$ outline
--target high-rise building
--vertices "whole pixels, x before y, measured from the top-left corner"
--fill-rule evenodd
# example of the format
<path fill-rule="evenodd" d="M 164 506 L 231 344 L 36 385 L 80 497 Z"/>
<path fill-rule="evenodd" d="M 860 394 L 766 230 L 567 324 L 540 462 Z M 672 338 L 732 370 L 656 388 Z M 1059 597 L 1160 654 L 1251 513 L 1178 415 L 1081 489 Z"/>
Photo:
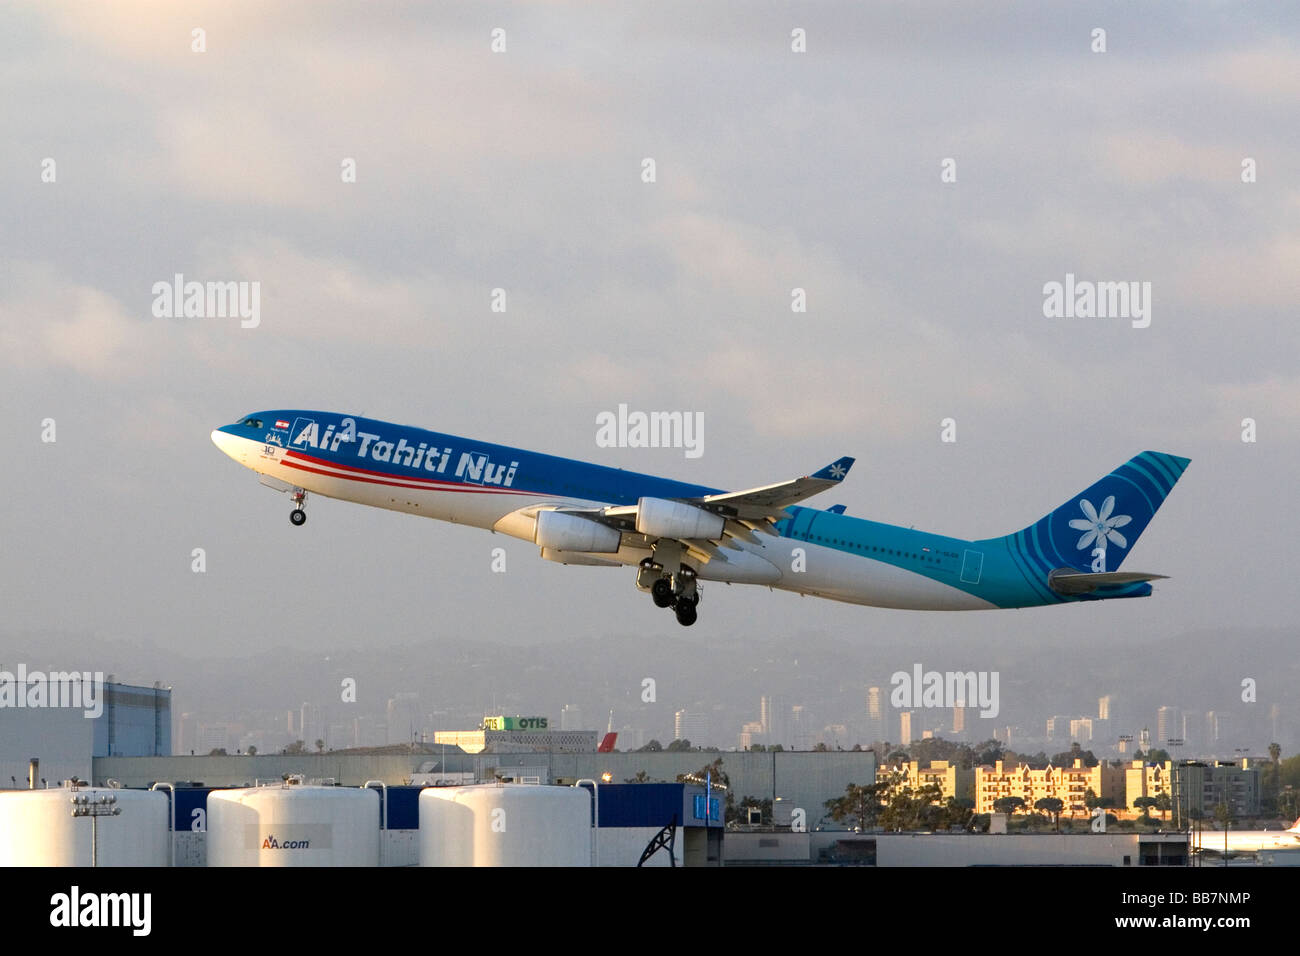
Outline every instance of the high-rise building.
<path fill-rule="evenodd" d="M 176 729 L 173 752 L 182 755 L 188 754 L 192 751 L 197 751 L 198 720 L 196 715 L 192 713 L 185 713 L 180 716 Z"/>
<path fill-rule="evenodd" d="M 589 729 L 582 726 L 582 716 L 580 708 L 572 704 L 567 704 L 561 711 L 561 731 Z"/>
<path fill-rule="evenodd" d="M 229 725 L 222 723 L 214 724 L 200 724 L 198 728 L 197 743 L 195 749 L 198 754 L 206 755 L 215 750 L 230 750 L 234 749 L 231 739 L 231 729 Z"/>
<path fill-rule="evenodd" d="M 1076 718 L 1063 715 L 1057 715 L 1048 719 L 1046 729 L 1046 735 L 1048 740 L 1057 741 L 1063 741 L 1070 736 L 1070 729 L 1071 721 Z"/>
<path fill-rule="evenodd" d="M 689 741 L 697 747 L 706 744 L 707 728 L 707 714 L 702 710 L 685 708 L 675 712 L 674 735 L 675 739 Z"/>
<path fill-rule="evenodd" d="M 953 708 L 952 727 L 952 732 L 954 736 L 964 735 L 966 726 L 966 713 L 969 708 L 965 706 L 958 705 Z"/>
<path fill-rule="evenodd" d="M 1109 720 L 1111 717 L 1110 711 L 1112 698 L 1109 694 L 1100 698 L 1098 702 L 1098 709 L 1097 718 L 1101 720 Z"/>
<path fill-rule="evenodd" d="M 1211 734 L 1211 742 L 1217 751 L 1221 751 L 1226 747 L 1230 747 L 1232 743 L 1231 737 L 1232 727 L 1231 715 L 1223 711 L 1212 711 L 1207 714 L 1207 724 Z"/>
<path fill-rule="evenodd" d="M 812 719 L 804 705 L 793 705 L 790 709 L 790 720 L 789 735 L 792 747 L 797 750 L 812 750 L 815 734 L 812 728 Z"/>
<path fill-rule="evenodd" d="M 1157 712 L 1157 730 L 1156 739 L 1161 746 L 1166 745 L 1170 739 L 1183 739 L 1183 725 L 1182 712 L 1180 708 L 1166 705 L 1159 708 Z"/>
<path fill-rule="evenodd" d="M 1090 718 L 1079 718 L 1070 720 L 1070 737 L 1072 742 L 1078 742 L 1082 744 L 1091 742 L 1093 738 L 1093 720 Z"/>
<path fill-rule="evenodd" d="M 771 700 L 769 696 L 764 695 L 760 699 L 760 714 L 759 719 L 760 729 L 759 733 L 765 737 L 771 734 L 773 730 L 772 723 Z"/>
<path fill-rule="evenodd" d="M 913 711 L 902 711 L 900 714 L 900 727 L 899 746 L 904 747 L 908 746 L 913 740 L 913 732 L 912 723 Z"/>
<path fill-rule="evenodd" d="M 879 686 L 868 687 L 867 696 L 867 717 L 864 744 L 871 744 L 885 739 L 885 733 L 883 694 Z"/>

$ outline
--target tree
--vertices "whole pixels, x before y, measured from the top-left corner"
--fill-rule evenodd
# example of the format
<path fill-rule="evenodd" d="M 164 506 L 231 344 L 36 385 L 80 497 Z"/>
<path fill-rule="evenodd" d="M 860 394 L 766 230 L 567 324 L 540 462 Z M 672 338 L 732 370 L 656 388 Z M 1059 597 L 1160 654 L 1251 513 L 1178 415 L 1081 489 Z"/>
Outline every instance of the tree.
<path fill-rule="evenodd" d="M 824 742 L 820 741 L 813 747 L 813 752 L 828 752 L 829 748 Z"/>
<path fill-rule="evenodd" d="M 1069 751 L 1058 753 L 1051 758 L 1052 766 L 1071 767 L 1075 759 L 1080 759 L 1085 767 L 1093 767 L 1098 765 L 1099 761 L 1090 749 L 1085 752 L 1077 742 L 1072 744 Z"/>
<path fill-rule="evenodd" d="M 294 755 L 306 753 L 304 742 L 303 740 L 298 740 L 284 748 L 283 753 L 287 755 Z"/>
<path fill-rule="evenodd" d="M 665 748 L 667 752 L 679 752 L 690 751 L 692 748 L 690 741 L 686 739 L 675 739 Z"/>
<path fill-rule="evenodd" d="M 944 806 L 946 828 L 958 827 L 968 830 L 974 826 L 974 812 L 975 801 L 967 798 L 949 797 Z"/>
<path fill-rule="evenodd" d="M 644 770 L 638 770 L 634 777 L 625 779 L 625 783 L 642 783 L 649 782 L 650 779 L 648 773 Z"/>
<path fill-rule="evenodd" d="M 227 756 L 228 754 L 226 748 L 214 748 L 209 752 L 209 756 Z"/>
<path fill-rule="evenodd" d="M 726 821 L 731 822 L 748 823 L 748 813 L 751 808 L 756 808 L 761 812 L 761 825 L 770 825 L 772 821 L 772 800 L 755 798 L 747 795 L 735 806 L 728 805 Z"/>
<path fill-rule="evenodd" d="M 637 752 L 660 752 L 664 749 L 661 743 L 656 739 L 652 739 L 643 746 L 639 748 Z"/>
<path fill-rule="evenodd" d="M 1040 751 L 1032 756 L 1020 756 L 1020 762 L 1025 764 L 1031 769 L 1038 770 L 1042 770 L 1046 768 L 1050 762 L 1049 758 L 1044 751 Z"/>
<path fill-rule="evenodd" d="M 730 783 L 728 776 L 723 768 L 723 759 L 719 757 L 699 770 L 694 772 L 679 774 L 676 778 L 678 782 L 705 783 L 707 779 L 711 779 L 714 787 L 728 787 Z"/>
<path fill-rule="evenodd" d="M 1169 792 L 1162 792 L 1156 796 L 1155 808 L 1160 811 L 1163 819 L 1167 819 L 1167 814 L 1172 808 L 1172 800 Z"/>
<path fill-rule="evenodd" d="M 1235 821 L 1235 817 L 1229 804 L 1225 802 L 1219 802 L 1214 809 L 1214 819 L 1220 826 L 1226 829 Z"/>
<path fill-rule="evenodd" d="M 1155 798 L 1147 796 L 1137 797 L 1133 802 L 1134 808 L 1142 810 L 1141 821 L 1150 823 L 1151 819 L 1149 813 L 1150 808 L 1156 806 L 1158 802 Z"/>
<path fill-rule="evenodd" d="M 1084 799 L 1085 806 L 1090 812 L 1101 805 L 1101 801 L 1095 792 L 1092 788 L 1087 788 L 1085 792 Z"/>
<path fill-rule="evenodd" d="M 1280 792 L 1277 799 L 1278 812 L 1288 821 L 1294 821 L 1300 818 L 1300 791 L 1288 787 Z"/>
<path fill-rule="evenodd" d="M 982 766 L 995 764 L 999 760 L 1004 760 L 1005 747 L 995 739 L 991 739 L 978 744 L 972 749 L 972 765 Z"/>
<path fill-rule="evenodd" d="M 730 789 L 730 780 L 723 767 L 723 759 L 719 756 L 711 763 L 692 773 L 682 773 L 676 777 L 677 782 L 704 784 L 709 780 L 713 789 L 725 791 L 724 821 L 729 818 L 728 814 L 733 813 L 734 801 L 734 796 Z"/>
<path fill-rule="evenodd" d="M 825 806 L 830 817 L 841 824 L 853 819 L 858 827 L 866 828 L 875 824 L 881 808 L 881 795 L 889 790 L 890 784 L 886 782 L 862 786 L 850 783 L 846 788 L 844 796 L 825 801 Z"/>
<path fill-rule="evenodd" d="M 248 755 L 253 756 L 257 755 L 259 749 L 254 745 L 250 745 L 247 751 Z"/>
<path fill-rule="evenodd" d="M 1060 798 L 1052 797 L 1044 797 L 1035 802 L 1034 809 L 1047 812 L 1052 816 L 1054 824 L 1059 833 L 1059 817 L 1064 808 L 1064 803 Z"/>
<path fill-rule="evenodd" d="M 994 810 L 999 813 L 1004 813 L 1012 817 L 1016 811 L 1025 806 L 1025 802 L 1023 798 L 1015 796 L 1009 796 L 1000 798 L 994 801 Z"/>
<path fill-rule="evenodd" d="M 315 742 L 315 746 L 318 752 L 323 752 L 325 745 L 323 739 L 318 738 Z"/>

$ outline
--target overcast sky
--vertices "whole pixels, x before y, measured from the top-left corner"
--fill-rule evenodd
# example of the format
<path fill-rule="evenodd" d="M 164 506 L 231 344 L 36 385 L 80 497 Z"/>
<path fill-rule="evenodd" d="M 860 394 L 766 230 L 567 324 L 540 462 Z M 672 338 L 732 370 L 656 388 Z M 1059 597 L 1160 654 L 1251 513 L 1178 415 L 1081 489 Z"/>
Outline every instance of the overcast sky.
<path fill-rule="evenodd" d="M 858 463 L 843 486 L 811 504 L 972 539 L 1021 529 L 1144 448 L 1191 457 L 1192 464 L 1124 567 L 1172 575 L 1148 599 L 1021 611 L 946 614 L 876 610 L 743 587 L 708 586 L 692 636 L 858 634 L 868 661 L 873 634 L 947 635 L 970 667 L 972 649 L 1089 641 L 1104 649 L 1199 628 L 1294 625 L 1300 406 L 1300 29 L 1274 5 L 932 4 L 300 4 L 8 3 L 0 36 L 0 395 L 6 466 L 0 512 L 1 647 L 72 634 L 85 656 L 60 665 L 95 670 L 97 641 L 131 639 L 235 658 L 265 647 L 374 647 L 475 635 L 518 644 L 606 634 L 612 656 L 623 642 L 654 642 L 680 626 L 633 587 L 633 571 L 548 565 L 527 542 L 315 497 L 304 529 L 288 524 L 289 503 L 213 447 L 208 432 L 257 409 L 333 409 L 722 487 L 743 488 L 799 476 L 847 453 Z M 704 454 L 596 446 L 596 414 L 619 407 L 704 413 Z M 154 317 L 152 286 L 179 273 L 192 280 L 260 283 L 260 320 Z M 1044 284 L 1078 279 L 1151 283 L 1149 328 L 1122 318 L 1044 318 Z M 508 573 L 490 571 L 495 546 L 507 549 Z M 506 312 L 491 312 L 492 289 L 506 289 Z M 955 419 L 957 442 L 941 442 L 942 419 Z M 1256 420 L 1257 442 L 1242 442 L 1242 419 Z M 807 312 L 791 311 L 794 288 L 806 289 Z M 206 572 L 191 572 L 193 548 L 205 549 Z M 1194 666 L 1224 668 L 1227 648 Z"/>

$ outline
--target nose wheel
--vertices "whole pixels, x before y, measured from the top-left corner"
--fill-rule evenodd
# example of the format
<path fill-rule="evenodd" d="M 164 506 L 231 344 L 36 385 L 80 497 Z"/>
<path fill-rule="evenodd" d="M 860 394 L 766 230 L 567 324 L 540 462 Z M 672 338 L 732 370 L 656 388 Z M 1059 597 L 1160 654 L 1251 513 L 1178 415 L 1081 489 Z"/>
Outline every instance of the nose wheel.
<path fill-rule="evenodd" d="M 296 527 L 304 525 L 308 517 L 305 510 L 305 503 L 307 496 L 307 492 L 302 489 L 294 489 L 290 499 L 295 503 L 295 507 L 290 514 L 290 522 Z"/>

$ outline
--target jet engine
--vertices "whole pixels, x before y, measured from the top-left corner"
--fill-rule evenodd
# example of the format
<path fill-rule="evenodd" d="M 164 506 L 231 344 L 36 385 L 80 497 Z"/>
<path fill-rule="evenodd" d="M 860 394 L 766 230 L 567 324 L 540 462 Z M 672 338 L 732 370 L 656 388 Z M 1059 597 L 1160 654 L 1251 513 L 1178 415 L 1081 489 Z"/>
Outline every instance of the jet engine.
<path fill-rule="evenodd" d="M 537 513 L 534 541 L 539 546 L 557 551 L 610 553 L 619 551 L 622 534 L 616 529 L 584 517 L 553 510 L 545 510 Z"/>
<path fill-rule="evenodd" d="M 722 536 L 724 519 L 720 516 L 688 504 L 659 498 L 640 498 L 638 504 L 635 530 L 651 538 L 692 539 L 716 539 Z"/>

